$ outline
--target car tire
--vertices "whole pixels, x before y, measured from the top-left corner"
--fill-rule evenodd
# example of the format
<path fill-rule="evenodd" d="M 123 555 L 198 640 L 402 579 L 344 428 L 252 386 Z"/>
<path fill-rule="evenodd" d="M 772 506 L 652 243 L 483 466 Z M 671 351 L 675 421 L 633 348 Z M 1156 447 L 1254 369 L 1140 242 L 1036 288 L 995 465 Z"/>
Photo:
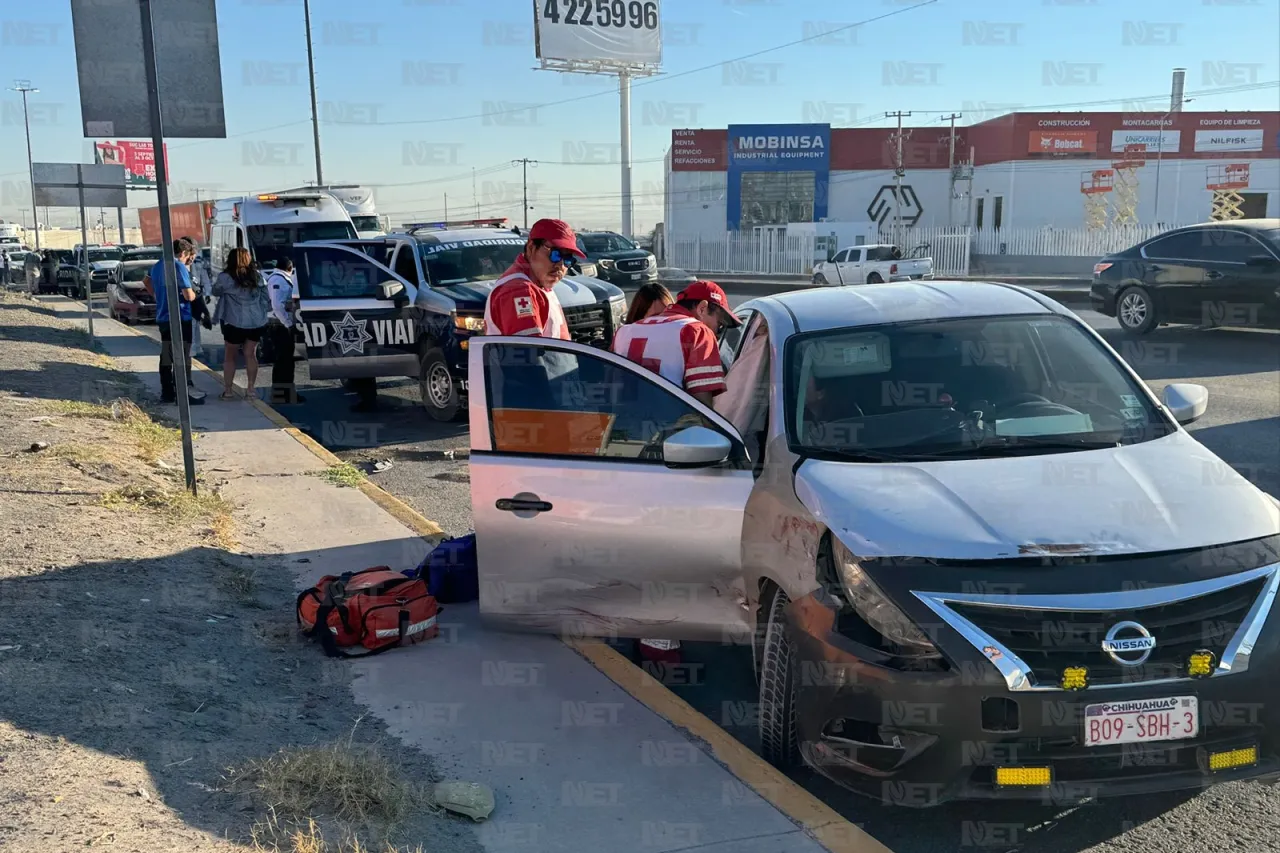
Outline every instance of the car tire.
<path fill-rule="evenodd" d="M 777 768 L 784 770 L 798 765 L 801 759 L 796 716 L 796 660 L 794 650 L 787 636 L 783 611 L 790 601 L 784 591 L 776 588 L 770 601 L 764 639 L 759 682 L 759 736 L 762 756 Z"/>
<path fill-rule="evenodd" d="M 871 284 L 883 283 L 884 281 L 883 277 L 877 272 L 873 272 L 868 275 L 866 283 Z"/>
<path fill-rule="evenodd" d="M 422 354 L 420 361 L 419 388 L 423 407 L 432 419 L 439 422 L 448 422 L 456 419 L 461 409 L 461 405 L 457 386 L 440 349 L 432 348 Z"/>
<path fill-rule="evenodd" d="M 1124 289 L 1118 294 L 1116 301 L 1116 318 L 1123 332 L 1140 335 L 1148 334 L 1157 327 L 1158 323 L 1154 301 L 1148 291 L 1140 286 L 1132 286 Z"/>
<path fill-rule="evenodd" d="M 814 278 L 813 283 L 816 285 L 824 286 L 828 284 L 827 280 L 823 274 L 817 274 Z"/>

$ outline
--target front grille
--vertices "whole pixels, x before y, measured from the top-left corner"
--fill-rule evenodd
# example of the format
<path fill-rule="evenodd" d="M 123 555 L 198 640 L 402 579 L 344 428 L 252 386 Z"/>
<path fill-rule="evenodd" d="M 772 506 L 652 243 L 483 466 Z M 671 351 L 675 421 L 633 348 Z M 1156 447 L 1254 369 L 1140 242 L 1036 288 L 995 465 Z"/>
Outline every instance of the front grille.
<path fill-rule="evenodd" d="M 619 260 L 616 264 L 617 269 L 622 272 L 637 272 L 644 271 L 648 266 L 648 258 L 640 258 L 638 259 L 631 259 Z"/>
<path fill-rule="evenodd" d="M 573 342 L 590 345 L 606 345 L 610 342 L 609 329 L 609 317 L 607 304 L 597 304 L 597 305 L 563 308 Z"/>
<path fill-rule="evenodd" d="M 1021 659 L 1033 672 L 1037 684 L 1048 686 L 1059 684 L 1064 666 L 1087 666 L 1090 684 L 1125 684 L 1167 678 L 1186 677 L 1186 662 L 1190 653 L 1204 649 L 1211 650 L 1219 661 L 1267 581 L 1262 578 L 1178 602 L 1124 610 L 1104 611 L 1067 611 L 1004 607 L 953 601 L 947 605 Z M 1119 664 L 1100 647 L 1110 627 L 1122 621 L 1134 621 L 1145 627 L 1157 642 L 1146 662 L 1138 667 Z"/>

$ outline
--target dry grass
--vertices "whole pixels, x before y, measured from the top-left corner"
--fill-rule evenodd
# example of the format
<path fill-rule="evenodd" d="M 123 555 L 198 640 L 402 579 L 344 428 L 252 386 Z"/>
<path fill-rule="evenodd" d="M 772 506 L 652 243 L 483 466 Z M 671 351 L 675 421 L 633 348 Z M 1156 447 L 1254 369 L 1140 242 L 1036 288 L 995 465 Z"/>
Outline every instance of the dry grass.
<path fill-rule="evenodd" d="M 236 566 L 230 567 L 223 581 L 223 586 L 236 597 L 244 601 L 254 600 L 257 592 L 257 581 L 255 572 L 249 568 Z"/>
<path fill-rule="evenodd" d="M 182 487 L 166 489 L 134 485 L 130 485 L 106 492 L 100 499 L 101 505 L 113 509 L 127 509 L 140 508 L 163 514 L 173 521 L 184 523 L 202 521 L 208 524 L 209 532 L 217 541 L 225 546 L 234 541 L 234 521 L 232 515 L 233 506 L 216 492 L 202 491 L 195 495 Z"/>
<path fill-rule="evenodd" d="M 72 400 L 52 400 L 49 406 L 63 416 L 104 420 L 118 424 L 129 437 L 136 449 L 138 458 L 151 463 L 161 458 L 180 444 L 181 440 L 180 430 L 154 421 L 149 415 L 130 400 L 122 398 L 108 404 L 94 403 Z"/>
<path fill-rule="evenodd" d="M 397 767 L 376 746 L 353 743 L 358 720 L 348 739 L 324 746 L 285 748 L 268 757 L 228 771 L 223 788 L 230 791 L 247 791 L 270 810 L 267 819 L 255 825 L 251 833 L 257 850 L 278 853 L 399 853 L 399 848 L 383 840 L 417 808 L 435 809 L 428 798 L 402 777 Z M 337 842 L 327 841 L 315 816 L 340 825 Z M 369 847 L 359 840 L 360 834 L 380 839 L 381 847 Z"/>
<path fill-rule="evenodd" d="M 364 472 L 347 462 L 342 462 L 331 465 L 323 471 L 316 472 L 315 475 L 336 486 L 356 488 L 367 479 Z"/>

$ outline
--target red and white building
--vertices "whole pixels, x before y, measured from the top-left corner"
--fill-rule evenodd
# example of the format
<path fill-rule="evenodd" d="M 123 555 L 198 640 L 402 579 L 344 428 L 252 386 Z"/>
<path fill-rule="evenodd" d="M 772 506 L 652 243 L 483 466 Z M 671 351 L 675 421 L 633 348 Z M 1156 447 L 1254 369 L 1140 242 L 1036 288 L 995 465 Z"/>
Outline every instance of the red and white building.
<path fill-rule="evenodd" d="M 954 169 L 950 126 L 905 127 L 901 146 L 902 190 L 894 190 L 898 147 L 894 128 L 830 128 L 827 173 L 811 179 L 800 171 L 788 171 L 801 180 L 735 173 L 741 184 L 731 223 L 728 186 L 731 140 L 727 129 L 674 129 L 666 169 L 665 229 L 670 239 L 723 238 L 728 230 L 742 232 L 813 220 L 812 210 L 825 208 L 827 222 L 874 223 L 888 229 L 899 216 L 903 224 L 923 227 L 968 226 L 979 231 L 998 228 L 1084 228 L 1088 223 L 1085 187 L 1111 193 L 1108 200 L 1138 224 L 1179 224 L 1209 220 L 1214 207 L 1214 189 L 1238 192 L 1240 210 L 1248 217 L 1280 217 L 1280 111 L 1259 112 L 1096 113 L 1015 113 L 956 129 Z M 813 204 L 814 192 L 826 194 L 825 203 Z"/>

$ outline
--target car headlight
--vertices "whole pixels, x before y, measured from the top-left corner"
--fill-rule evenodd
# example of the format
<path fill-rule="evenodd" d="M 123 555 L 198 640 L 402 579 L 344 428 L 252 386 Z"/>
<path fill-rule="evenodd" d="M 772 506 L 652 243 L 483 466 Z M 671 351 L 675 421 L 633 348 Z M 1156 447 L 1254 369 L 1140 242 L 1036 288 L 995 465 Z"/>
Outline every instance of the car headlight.
<path fill-rule="evenodd" d="M 128 304 L 132 304 L 134 300 L 130 297 L 124 289 L 117 286 L 115 286 L 116 299 L 120 302 Z"/>
<path fill-rule="evenodd" d="M 473 333 L 483 333 L 485 326 L 485 322 L 483 316 L 455 315 L 455 326 L 460 330 L 467 331 Z"/>
<path fill-rule="evenodd" d="M 616 263 L 612 260 L 606 259 L 602 259 L 597 262 L 600 268 L 607 269 L 611 269 L 614 265 Z"/>
<path fill-rule="evenodd" d="M 626 300 L 624 296 L 610 298 L 610 308 L 613 326 L 616 328 L 620 327 L 625 321 L 627 310 Z"/>
<path fill-rule="evenodd" d="M 874 630 L 909 654 L 917 656 L 939 657 L 940 653 L 927 635 L 884 595 L 862 568 L 858 561 L 838 539 L 833 537 L 832 559 L 846 603 Z"/>

